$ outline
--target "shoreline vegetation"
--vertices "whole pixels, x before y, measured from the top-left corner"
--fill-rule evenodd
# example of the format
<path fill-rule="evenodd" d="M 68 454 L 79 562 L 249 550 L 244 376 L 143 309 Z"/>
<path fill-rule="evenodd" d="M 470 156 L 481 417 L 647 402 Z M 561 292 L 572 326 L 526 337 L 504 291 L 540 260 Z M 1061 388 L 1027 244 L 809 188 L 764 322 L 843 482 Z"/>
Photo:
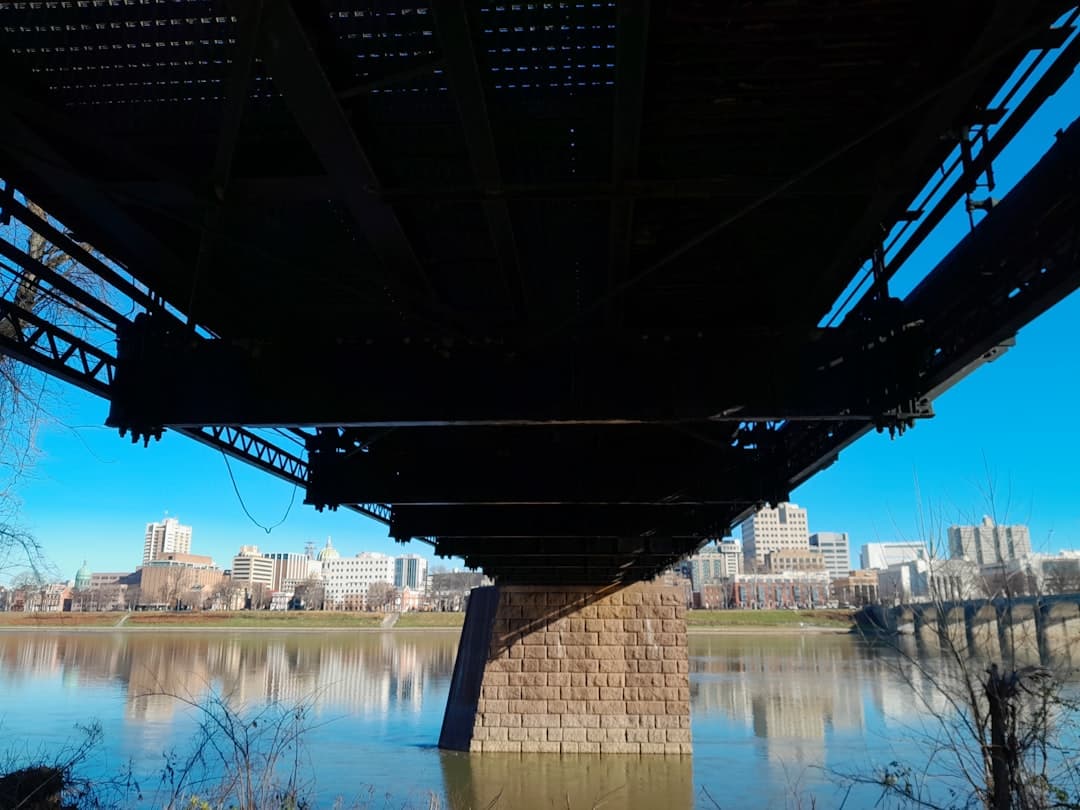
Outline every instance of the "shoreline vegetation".
<path fill-rule="evenodd" d="M 323 611 L 261 611 L 129 612 L 106 612 L 32 613 L 0 612 L 0 631 L 59 631 L 138 632 L 172 630 L 198 631 L 211 630 L 234 631 L 347 631 L 358 630 L 379 632 L 461 630 L 465 614 L 461 612 L 418 612 L 401 614 L 391 626 L 385 626 L 386 613 Z M 854 629 L 853 614 L 843 610 L 688 610 L 686 616 L 688 633 L 844 633 Z"/>

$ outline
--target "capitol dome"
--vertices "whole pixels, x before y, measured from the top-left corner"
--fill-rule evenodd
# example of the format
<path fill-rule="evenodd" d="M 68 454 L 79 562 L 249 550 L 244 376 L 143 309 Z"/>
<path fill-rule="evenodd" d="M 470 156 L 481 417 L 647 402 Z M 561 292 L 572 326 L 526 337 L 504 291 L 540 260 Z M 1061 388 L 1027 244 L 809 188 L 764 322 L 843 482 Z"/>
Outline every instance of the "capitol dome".
<path fill-rule="evenodd" d="M 326 546 L 320 550 L 317 556 L 318 561 L 323 562 L 340 558 L 340 554 L 334 547 L 333 549 L 331 538 L 327 538 Z"/>
<path fill-rule="evenodd" d="M 87 589 L 91 586 L 91 581 L 92 575 L 85 559 L 83 564 L 78 570 L 75 576 L 74 587 L 77 591 Z"/>

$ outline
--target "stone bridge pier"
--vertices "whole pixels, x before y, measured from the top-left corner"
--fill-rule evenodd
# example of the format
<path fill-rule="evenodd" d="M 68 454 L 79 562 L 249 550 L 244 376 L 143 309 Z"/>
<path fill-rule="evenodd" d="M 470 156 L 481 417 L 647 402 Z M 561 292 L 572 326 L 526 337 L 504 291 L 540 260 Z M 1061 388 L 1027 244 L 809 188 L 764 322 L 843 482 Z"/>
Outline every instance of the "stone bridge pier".
<path fill-rule="evenodd" d="M 915 607 L 915 634 L 919 647 L 923 652 L 932 653 L 940 651 L 939 610 L 934 604 L 920 604 Z"/>
<path fill-rule="evenodd" d="M 462 633 L 439 744 L 444 749 L 478 752 L 635 754 L 690 754 L 689 668 L 683 597 L 677 588 L 638 582 L 626 587 L 550 586 L 507 585 L 474 589 Z"/>
<path fill-rule="evenodd" d="M 998 608 L 991 602 L 983 603 L 965 603 L 963 607 L 969 643 L 972 650 L 979 654 L 996 660 L 1001 658 L 1000 625 Z"/>
<path fill-rule="evenodd" d="M 1002 623 L 1000 637 L 1002 654 L 1007 660 L 1035 664 L 1041 662 L 1039 625 L 1041 619 L 1037 606 L 1032 603 L 1016 602 L 1005 606 L 1002 611 Z"/>
<path fill-rule="evenodd" d="M 1080 641 L 1080 606 L 1075 602 L 1055 602 L 1040 606 L 1040 622 L 1042 631 L 1040 638 L 1043 660 L 1047 663 L 1057 663 L 1070 664 L 1080 662 L 1080 649 L 1075 648 Z"/>

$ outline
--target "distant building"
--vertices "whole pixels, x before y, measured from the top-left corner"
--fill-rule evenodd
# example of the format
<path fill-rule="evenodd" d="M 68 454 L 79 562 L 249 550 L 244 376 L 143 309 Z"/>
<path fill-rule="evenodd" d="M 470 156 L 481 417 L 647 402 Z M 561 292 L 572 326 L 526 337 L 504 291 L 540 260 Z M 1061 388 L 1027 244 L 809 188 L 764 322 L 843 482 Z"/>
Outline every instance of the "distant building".
<path fill-rule="evenodd" d="M 167 553 L 158 555 L 141 568 L 139 602 L 140 606 L 176 609 L 200 609 L 212 602 L 212 595 L 225 582 L 225 573 L 217 567 L 211 557 L 179 553 Z"/>
<path fill-rule="evenodd" d="M 862 545 L 860 555 L 860 567 L 864 570 L 868 569 L 883 570 L 893 565 L 912 561 L 918 559 L 929 559 L 928 549 L 925 543 L 920 541 L 899 541 L 897 542 L 871 543 Z"/>
<path fill-rule="evenodd" d="M 779 503 L 776 508 L 765 508 L 758 511 L 740 525 L 744 553 L 748 561 L 752 561 L 759 567 L 764 566 L 766 554 L 771 551 L 785 549 L 809 549 L 809 540 L 807 511 L 792 503 Z"/>
<path fill-rule="evenodd" d="M 732 577 L 742 572 L 742 547 L 739 540 L 732 538 L 725 538 L 721 541 L 708 544 L 695 554 L 687 558 L 685 566 L 694 592 L 699 592 L 703 585 Z"/>
<path fill-rule="evenodd" d="M 326 545 L 318 552 L 317 559 L 320 562 L 326 562 L 332 560 L 340 559 L 341 555 L 332 545 L 332 541 L 330 537 L 327 537 Z"/>
<path fill-rule="evenodd" d="M 406 586 L 398 591 L 395 597 L 394 609 L 399 612 L 407 612 L 416 611 L 420 609 L 422 602 L 422 595 L 420 591 Z"/>
<path fill-rule="evenodd" d="M 129 572 L 93 572 L 91 575 L 90 587 L 95 588 L 116 585 L 139 585 L 139 578 L 135 573 Z"/>
<path fill-rule="evenodd" d="M 771 573 L 796 572 L 827 572 L 824 557 L 820 551 L 808 549 L 777 549 L 768 552 L 765 557 L 765 569 Z"/>
<path fill-rule="evenodd" d="M 76 573 L 74 581 L 74 589 L 77 591 L 90 589 L 92 582 L 92 574 L 89 568 L 86 560 L 84 560 L 82 565 Z"/>
<path fill-rule="evenodd" d="M 920 558 L 906 562 L 892 565 L 887 569 L 878 572 L 879 592 L 880 601 L 885 604 L 901 604 L 932 601 L 961 601 L 980 597 L 985 595 L 978 565 L 964 560 L 931 560 Z"/>
<path fill-rule="evenodd" d="M 870 604 L 876 604 L 879 599 L 878 587 L 879 575 L 878 570 L 852 570 L 841 577 L 833 578 L 831 585 L 833 598 L 841 607 L 859 607 Z"/>
<path fill-rule="evenodd" d="M 176 518 L 167 517 L 160 523 L 148 523 L 145 530 L 142 564 L 146 564 L 160 555 L 169 553 L 190 554 L 191 550 L 192 527 L 181 525 Z"/>
<path fill-rule="evenodd" d="M 394 568 L 393 583 L 395 588 L 400 589 L 408 588 L 412 591 L 418 593 L 422 591 L 426 585 L 428 561 L 419 555 L 413 554 L 399 556 L 394 558 Z"/>
<path fill-rule="evenodd" d="M 731 580 L 727 595 L 729 607 L 762 609 L 823 607 L 827 605 L 830 597 L 829 578 L 827 572 L 812 572 L 791 573 L 741 574 Z"/>
<path fill-rule="evenodd" d="M 454 570 L 434 572 L 429 575 L 428 582 L 427 601 L 431 609 L 443 611 L 459 611 L 464 610 L 472 589 L 492 584 L 490 579 L 480 572 Z"/>
<path fill-rule="evenodd" d="M 312 560 L 305 554 L 290 552 L 270 552 L 262 555 L 273 562 L 272 587 L 274 591 L 289 591 L 289 584 L 295 585 L 310 577 Z"/>
<path fill-rule="evenodd" d="M 820 551 L 824 559 L 825 565 L 831 577 L 836 578 L 846 576 L 851 569 L 849 537 L 847 533 L 835 532 L 817 532 L 809 535 L 809 542 L 811 549 Z"/>
<path fill-rule="evenodd" d="M 394 578 L 394 558 L 384 554 L 365 552 L 352 557 L 339 557 L 323 561 L 323 581 L 325 589 L 325 603 L 328 608 L 355 610 L 366 609 L 368 591 L 371 585 L 382 582 L 392 587 Z"/>
<path fill-rule="evenodd" d="M 981 565 L 989 565 L 1023 558 L 1032 554 L 1029 528 L 1024 525 L 1005 526 L 996 524 L 989 516 L 984 516 L 980 525 L 974 526 L 950 526 L 947 531 L 950 558 L 961 559 Z"/>
<path fill-rule="evenodd" d="M 262 585 L 268 589 L 273 590 L 275 561 L 270 558 L 259 553 L 258 547 L 253 545 L 244 545 L 233 559 L 231 570 L 231 576 L 233 583 L 249 589 L 255 585 Z"/>

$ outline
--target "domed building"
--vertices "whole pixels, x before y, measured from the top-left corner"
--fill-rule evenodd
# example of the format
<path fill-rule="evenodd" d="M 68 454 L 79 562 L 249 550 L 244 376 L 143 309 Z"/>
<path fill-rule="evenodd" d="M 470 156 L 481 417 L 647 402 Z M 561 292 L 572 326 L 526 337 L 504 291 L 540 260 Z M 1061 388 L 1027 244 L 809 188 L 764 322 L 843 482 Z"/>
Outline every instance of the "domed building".
<path fill-rule="evenodd" d="M 86 559 L 75 575 L 74 586 L 74 590 L 85 590 L 91 587 L 92 574 L 87 564 Z"/>
<path fill-rule="evenodd" d="M 332 545 L 332 541 L 330 537 L 328 537 L 324 548 L 320 550 L 317 556 L 317 561 L 322 562 L 338 559 L 340 558 L 340 554 Z"/>

